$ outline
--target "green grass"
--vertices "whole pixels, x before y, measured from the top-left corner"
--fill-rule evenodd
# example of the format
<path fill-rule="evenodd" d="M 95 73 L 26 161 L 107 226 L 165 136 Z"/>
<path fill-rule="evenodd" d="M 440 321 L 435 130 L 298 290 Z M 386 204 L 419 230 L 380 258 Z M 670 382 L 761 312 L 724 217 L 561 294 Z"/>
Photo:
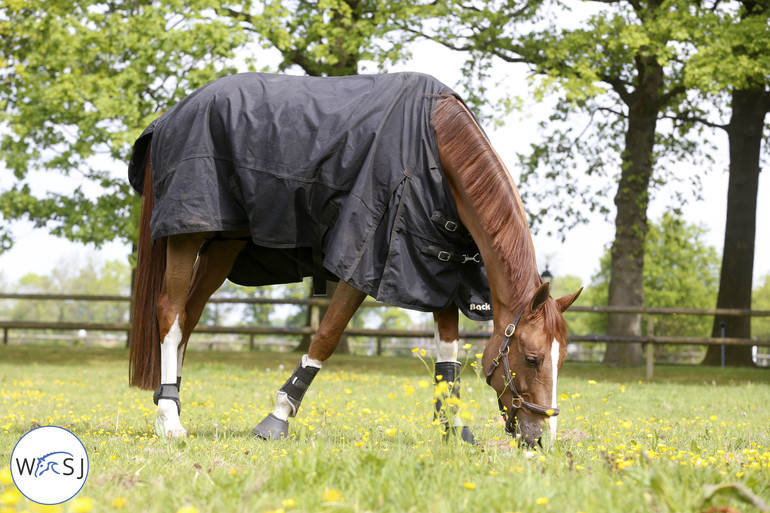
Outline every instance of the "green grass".
<path fill-rule="evenodd" d="M 657 366 L 651 383 L 644 380 L 644 368 L 615 369 L 593 364 L 565 363 L 559 385 L 560 404 L 559 439 L 548 449 L 528 453 L 512 445 L 502 429 L 493 391 L 468 368 L 463 373 L 465 407 L 480 445 L 476 447 L 444 441 L 431 416 L 432 376 L 419 359 L 335 356 L 325 366 L 305 398 L 299 416 L 291 422 L 291 440 L 276 442 L 253 441 L 250 429 L 272 409 L 275 393 L 298 362 L 297 354 L 192 352 L 184 369 L 182 420 L 190 436 L 182 442 L 159 439 L 154 430 L 155 411 L 150 392 L 127 388 L 127 352 L 113 349 L 0 346 L 0 470 L 0 512 L 41 510 L 13 493 L 13 483 L 7 483 L 7 468 L 14 445 L 23 434 L 36 425 L 55 424 L 72 430 L 85 444 L 91 461 L 89 479 L 78 497 L 87 501 L 72 502 L 46 511 L 98 511 L 175 512 L 188 506 L 200 512 L 323 511 L 449 512 L 454 511 L 631 512 L 703 511 L 712 506 L 731 506 L 742 511 L 758 511 L 750 501 L 770 503 L 770 376 L 768 370 Z M 719 492 L 708 487 L 726 484 Z"/>

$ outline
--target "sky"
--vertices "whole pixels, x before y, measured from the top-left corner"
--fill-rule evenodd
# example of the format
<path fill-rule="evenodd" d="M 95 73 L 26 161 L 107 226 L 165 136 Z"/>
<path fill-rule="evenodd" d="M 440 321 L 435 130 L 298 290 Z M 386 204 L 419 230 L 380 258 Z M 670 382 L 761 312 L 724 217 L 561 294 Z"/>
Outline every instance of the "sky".
<path fill-rule="evenodd" d="M 0 256 L 0 274 L 7 283 L 13 283 L 27 273 L 47 274 L 63 260 L 104 260 L 127 259 L 131 249 L 119 243 L 110 243 L 97 250 L 90 246 L 75 244 L 49 235 L 43 230 L 34 228 L 28 223 L 20 222 L 13 225 L 15 244 L 13 248 Z M 548 237 L 542 233 L 532 236 L 541 272 L 548 266 L 557 281 L 560 276 L 571 275 L 579 277 L 584 285 L 589 284 L 592 276 L 598 271 L 600 257 L 612 242 L 614 235 L 614 211 L 607 220 L 597 216 L 587 225 L 579 226 L 563 234 L 564 242 L 558 237 Z M 686 220 L 704 226 L 708 231 L 704 240 L 722 254 L 727 192 L 727 163 L 726 136 L 719 133 L 717 143 L 725 150 L 711 171 L 684 168 L 682 172 L 701 174 L 703 187 L 702 200 L 684 205 L 682 211 Z M 523 151 L 536 136 L 536 125 L 539 118 L 548 114 L 534 103 L 525 107 L 525 112 L 510 115 L 501 129 L 485 128 L 493 145 L 507 166 L 516 182 L 519 176 L 515 156 L 517 151 Z M 414 48 L 414 58 L 409 62 L 393 67 L 389 71 L 418 71 L 431 74 L 450 87 L 456 86 L 460 80 L 462 62 L 453 54 L 432 43 L 422 43 Z M 755 285 L 759 284 L 762 277 L 770 272 L 770 238 L 767 234 L 767 228 L 770 224 L 770 201 L 762 201 L 770 196 L 770 179 L 764 171 L 760 176 L 754 277 Z M 493 70 L 494 78 L 502 84 L 492 89 L 493 95 L 505 92 L 526 95 L 527 87 L 524 68 L 509 64 L 502 64 Z M 652 199 L 648 212 L 649 218 L 656 222 L 671 205 L 669 196 L 665 192 Z M 126 164 L 114 163 L 115 173 L 126 175 Z M 8 172 L 0 169 L 0 185 L 10 177 Z M 607 204 L 612 206 L 612 198 L 608 198 Z"/>

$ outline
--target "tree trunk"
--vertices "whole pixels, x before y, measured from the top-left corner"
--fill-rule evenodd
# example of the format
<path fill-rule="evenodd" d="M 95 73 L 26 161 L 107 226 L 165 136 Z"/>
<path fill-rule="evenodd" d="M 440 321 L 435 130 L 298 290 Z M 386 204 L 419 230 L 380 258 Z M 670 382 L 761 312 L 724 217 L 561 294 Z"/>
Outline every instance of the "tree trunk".
<path fill-rule="evenodd" d="M 733 91 L 731 120 L 727 128 L 729 143 L 729 181 L 727 195 L 727 210 L 723 254 L 717 308 L 729 308 L 750 309 L 755 247 L 757 195 L 760 169 L 760 157 L 765 116 L 770 108 L 770 96 L 763 87 Z M 725 337 L 751 338 L 751 317 L 724 316 L 717 315 L 714 320 L 711 337 L 721 337 L 723 322 Z M 750 346 L 724 346 L 725 366 L 754 366 Z M 710 346 L 702 364 L 707 365 L 720 365 L 722 360 L 721 346 Z"/>
<path fill-rule="evenodd" d="M 616 223 L 616 233 L 611 250 L 611 271 L 609 287 L 609 306 L 644 307 L 643 280 L 645 238 L 648 230 L 647 209 L 649 198 L 648 190 L 653 168 L 653 148 L 663 80 L 663 70 L 653 57 L 639 57 L 638 62 L 639 86 L 635 92 L 628 95 L 629 116 L 622 162 L 621 176 L 614 201 L 617 208 Z M 643 364 L 642 346 L 638 343 L 619 343 L 608 343 L 603 362 L 609 365 L 624 366 Z M 607 334 L 640 336 L 642 332 L 642 314 L 608 314 Z"/>

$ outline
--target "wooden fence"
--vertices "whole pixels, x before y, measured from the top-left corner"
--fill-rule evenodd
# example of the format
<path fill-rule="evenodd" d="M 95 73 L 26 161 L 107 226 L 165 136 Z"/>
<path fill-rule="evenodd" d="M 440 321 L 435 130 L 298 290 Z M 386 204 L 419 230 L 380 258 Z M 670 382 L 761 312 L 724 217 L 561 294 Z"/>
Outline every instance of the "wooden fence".
<path fill-rule="evenodd" d="M 662 336 L 654 334 L 654 315 L 712 315 L 770 317 L 770 311 L 731 309 L 689 309 L 644 307 L 640 308 L 624 307 L 590 307 L 572 306 L 569 312 L 595 314 L 620 313 L 639 313 L 645 315 L 647 320 L 647 334 L 643 336 L 624 336 L 592 334 L 570 334 L 570 343 L 590 342 L 595 343 L 644 343 L 648 378 L 652 378 L 654 362 L 654 346 L 663 344 L 686 345 L 738 345 L 770 347 L 770 340 L 758 339 Z M 210 304 L 245 304 L 290 305 L 311 308 L 310 324 L 302 327 L 248 326 L 214 326 L 202 325 L 195 329 L 198 334 L 225 334 L 248 335 L 250 348 L 254 348 L 256 336 L 272 335 L 277 336 L 301 336 L 314 333 L 318 325 L 320 308 L 329 304 L 328 298 L 295 299 L 246 298 L 211 297 Z M 51 330 L 77 332 L 84 330 L 124 333 L 127 337 L 130 326 L 124 322 L 53 322 L 0 320 L 0 327 L 3 332 L 3 344 L 8 344 L 10 331 Z M 433 329 L 411 329 L 407 330 L 385 329 L 348 328 L 345 333 L 351 337 L 367 337 L 376 340 L 376 354 L 382 354 L 382 339 L 433 339 Z M 88 295 L 67 294 L 62 295 L 0 293 L 0 300 L 130 302 L 130 296 Z M 488 338 L 492 332 L 487 331 L 461 332 L 461 338 L 475 340 Z M 389 307 L 382 303 L 366 300 L 363 307 Z M 82 338 L 74 335 L 73 339 Z"/>

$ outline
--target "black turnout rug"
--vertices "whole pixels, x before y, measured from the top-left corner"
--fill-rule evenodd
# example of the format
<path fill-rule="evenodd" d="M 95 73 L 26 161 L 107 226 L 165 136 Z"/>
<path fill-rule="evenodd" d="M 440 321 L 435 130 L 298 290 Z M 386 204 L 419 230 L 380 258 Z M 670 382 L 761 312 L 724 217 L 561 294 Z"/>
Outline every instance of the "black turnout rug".
<path fill-rule="evenodd" d="M 478 320 L 491 319 L 489 284 L 476 246 L 460 221 L 442 169 L 430 116 L 441 95 L 457 95 L 431 76 L 415 73 L 320 78 L 248 73 L 222 78 L 201 87 L 155 120 L 136 141 L 129 167 L 129 182 L 141 193 L 147 146 L 152 141 L 150 153 L 156 202 L 151 221 L 152 239 L 187 233 L 230 231 L 250 232 L 251 240 L 239 257 L 229 279 L 245 286 L 299 281 L 305 276 L 341 279 L 378 300 L 398 306 L 425 311 L 439 310 L 454 301 L 466 316 Z"/>

